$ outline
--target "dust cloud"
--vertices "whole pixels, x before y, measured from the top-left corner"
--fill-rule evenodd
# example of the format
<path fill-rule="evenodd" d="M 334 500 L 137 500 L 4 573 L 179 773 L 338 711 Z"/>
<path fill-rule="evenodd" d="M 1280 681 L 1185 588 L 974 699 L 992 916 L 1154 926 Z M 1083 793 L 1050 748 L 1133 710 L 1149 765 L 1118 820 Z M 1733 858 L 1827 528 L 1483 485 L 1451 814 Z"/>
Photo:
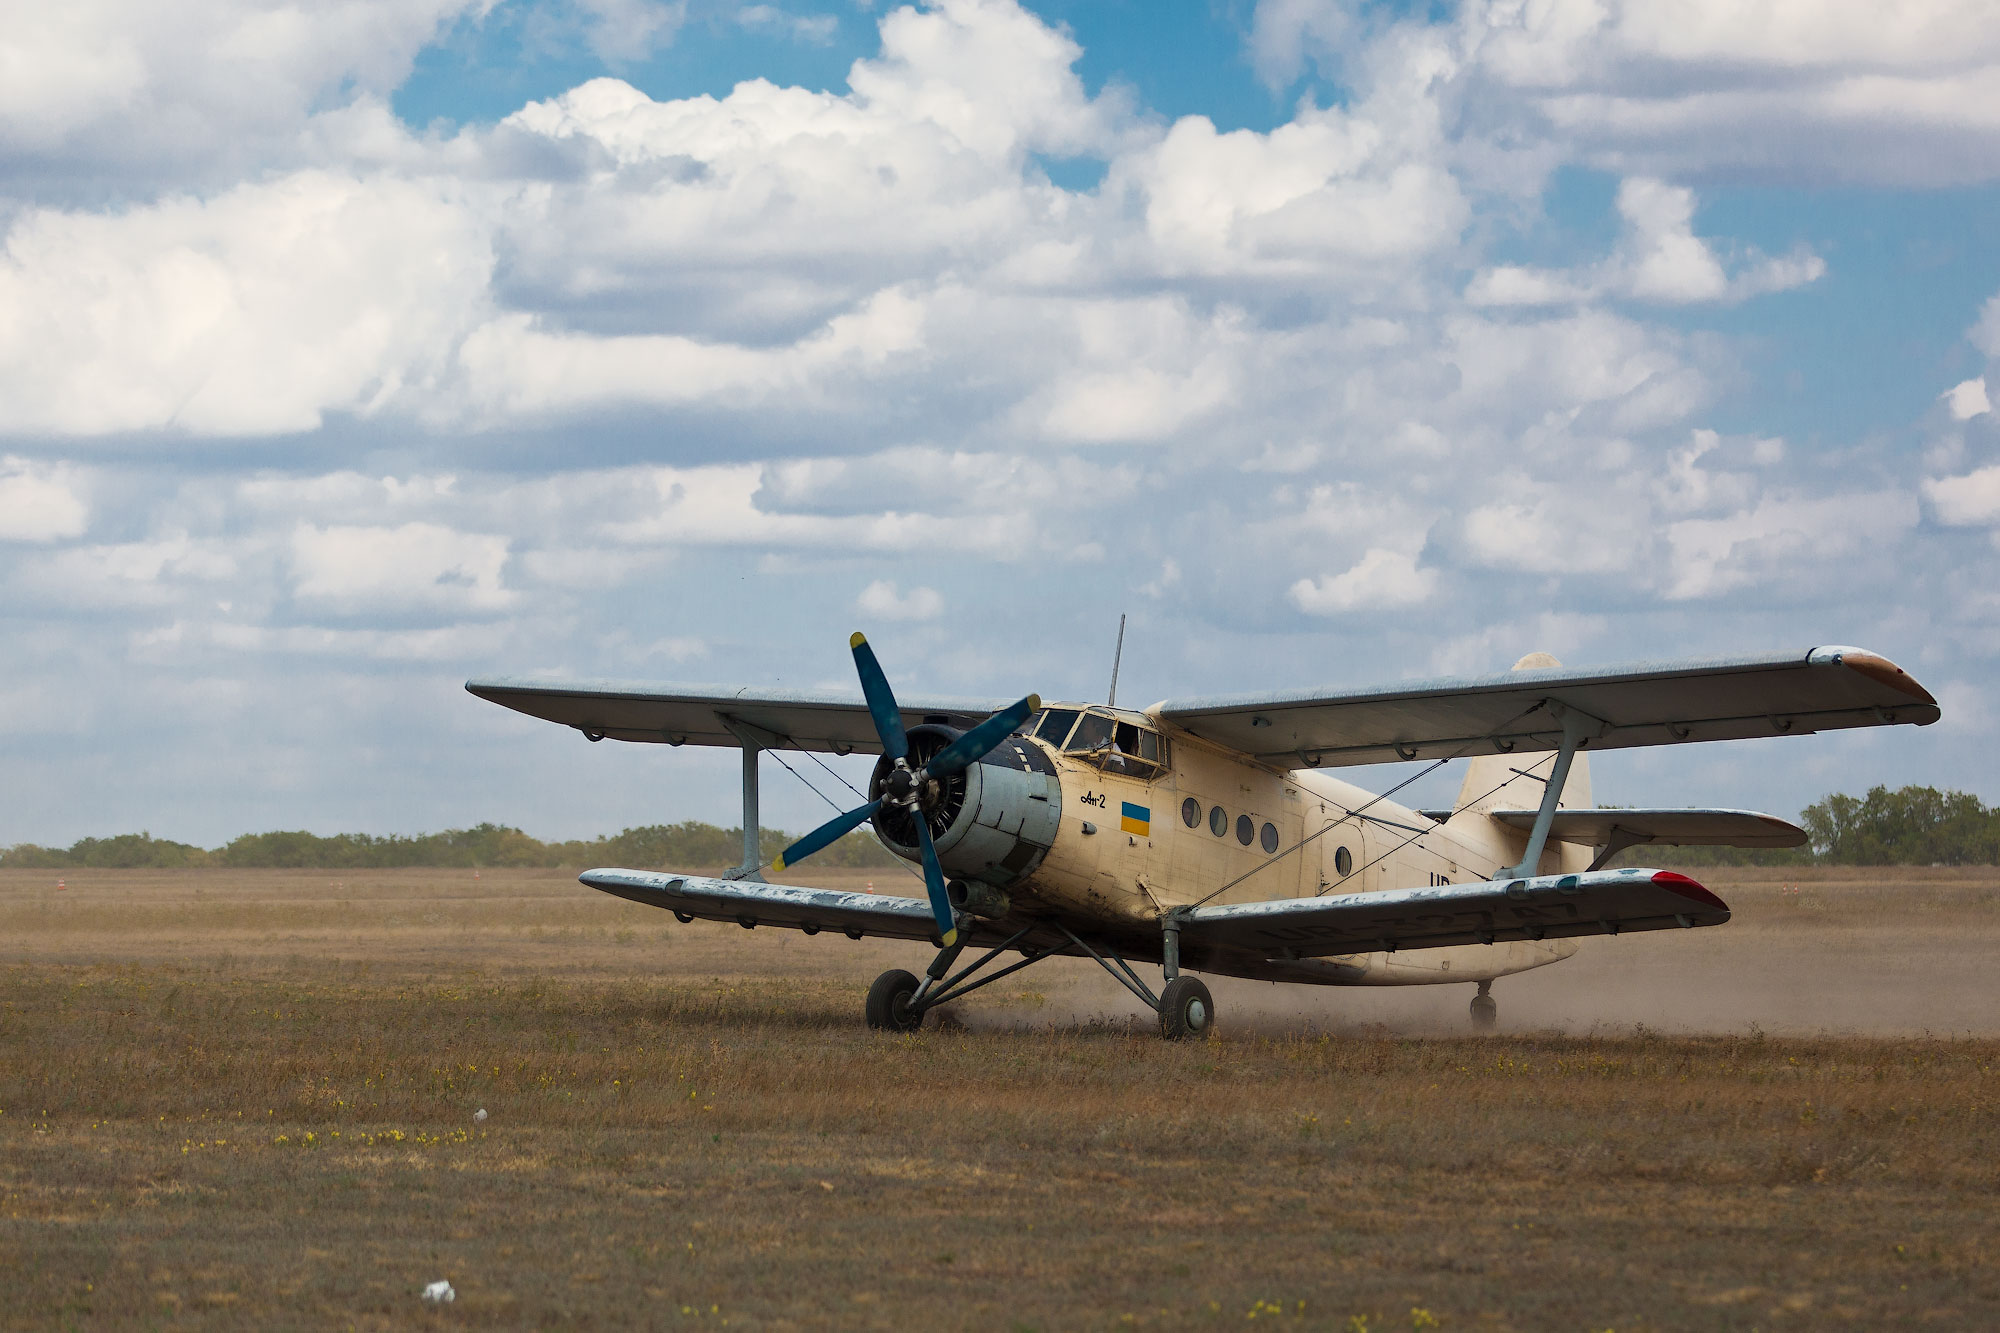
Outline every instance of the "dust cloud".
<path fill-rule="evenodd" d="M 2000 1029 L 2000 870 L 1696 870 L 1731 904 L 1735 919 L 1721 927 L 1585 939 L 1573 958 L 1494 982 L 1500 1032 L 1724 1034 L 1759 1030 L 1773 1035 L 1992 1036 Z M 1219 1033 L 1231 1036 L 1296 1034 L 1466 1035 L 1472 984 L 1418 987 L 1318 988 L 1204 977 L 1216 1000 Z M 1037 1008 L 960 1006 L 968 1027 L 1131 1025 L 1149 1031 L 1153 1019 L 1135 999 L 1086 961 L 1061 960 L 1024 976 L 1046 998 Z"/>

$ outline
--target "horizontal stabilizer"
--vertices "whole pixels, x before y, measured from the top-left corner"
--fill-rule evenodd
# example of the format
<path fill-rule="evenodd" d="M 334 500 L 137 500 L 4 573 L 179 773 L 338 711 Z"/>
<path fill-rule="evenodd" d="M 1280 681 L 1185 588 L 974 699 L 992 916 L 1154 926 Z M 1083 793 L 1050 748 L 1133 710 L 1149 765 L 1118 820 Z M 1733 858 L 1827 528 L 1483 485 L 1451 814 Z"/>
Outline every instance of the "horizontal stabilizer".
<path fill-rule="evenodd" d="M 1627 846 L 1650 844 L 1735 846 L 1750 848 L 1788 848 L 1802 846 L 1809 840 L 1805 830 L 1772 815 L 1740 810 L 1671 808 L 1667 809 L 1603 809 L 1557 810 L 1548 835 L 1555 840 L 1603 847 L 1615 842 Z M 1501 823 L 1523 831 L 1531 830 L 1538 812 L 1532 810 L 1492 810 L 1490 816 Z"/>
<path fill-rule="evenodd" d="M 1491 754 L 1533 754 L 1559 749 L 1565 714 L 1577 714 L 1587 750 L 1802 734 L 1825 730 L 1898 724 L 1929 725 L 1941 716 L 1935 698 L 1893 662 L 1855 647 L 1821 647 L 1807 652 L 1590 669 L 1537 668 L 1478 678 L 1445 679 L 1355 690 L 1167 700 L 1152 710 L 1160 717 L 1218 744 L 1274 762 L 1318 768 Z"/>
<path fill-rule="evenodd" d="M 1717 925 L 1730 919 L 1729 907 L 1696 881 L 1670 871 L 1627 869 L 1408 889 L 1384 893 L 1333 895 L 1194 909 L 1183 917 L 1183 940 L 1285 959 Z"/>

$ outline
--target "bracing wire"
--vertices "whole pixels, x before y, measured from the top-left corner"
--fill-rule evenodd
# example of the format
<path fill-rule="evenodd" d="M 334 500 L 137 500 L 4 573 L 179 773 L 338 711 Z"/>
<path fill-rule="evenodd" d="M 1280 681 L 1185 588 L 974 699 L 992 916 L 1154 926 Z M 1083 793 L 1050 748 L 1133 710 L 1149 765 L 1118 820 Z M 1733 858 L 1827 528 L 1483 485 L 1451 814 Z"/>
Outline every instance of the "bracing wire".
<path fill-rule="evenodd" d="M 774 749 L 767 749 L 763 753 L 769 753 L 792 775 L 823 801 L 838 812 L 845 813 L 841 806 L 814 785 L 782 758 L 782 754 Z M 921 874 L 913 867 L 898 858 L 897 867 L 913 877 L 922 880 Z M 832 770 L 822 760 L 818 762 L 857 795 L 861 795 L 846 779 Z M 798 751 L 818 760 L 811 752 L 802 749 Z"/>
<path fill-rule="evenodd" d="M 1342 880 L 1353 879 L 1369 868 L 1393 855 L 1433 830 L 1420 828 L 1401 841 L 1359 866 Z M 1513 769 L 1513 774 L 1479 795 L 1461 805 L 1455 806 L 1447 820 L 1466 809 L 1470 808 L 1507 786 L 1514 780 L 1514 776 L 1537 777 L 1531 770 L 1540 766 L 1541 760 L 1537 760 L 1530 770 Z M 1323 896 L 1331 884 L 1321 888 L 1315 896 Z M 1553 761 L 1554 754 L 1545 756 Z M 1375 820 L 1370 822 L 1382 823 L 1386 821 Z M 1540 779 L 1546 783 L 1549 779 Z"/>
<path fill-rule="evenodd" d="M 1465 754 L 1477 745 L 1496 738 L 1541 709 L 1546 701 L 1539 701 L 1483 736 L 1469 739 L 1453 752 L 1434 761 L 1415 774 L 1280 851 L 1188 906 L 1199 907 L 1350 820 L 1360 818 L 1371 808 Z M 1421 830 L 1400 846 L 1431 830 Z"/>

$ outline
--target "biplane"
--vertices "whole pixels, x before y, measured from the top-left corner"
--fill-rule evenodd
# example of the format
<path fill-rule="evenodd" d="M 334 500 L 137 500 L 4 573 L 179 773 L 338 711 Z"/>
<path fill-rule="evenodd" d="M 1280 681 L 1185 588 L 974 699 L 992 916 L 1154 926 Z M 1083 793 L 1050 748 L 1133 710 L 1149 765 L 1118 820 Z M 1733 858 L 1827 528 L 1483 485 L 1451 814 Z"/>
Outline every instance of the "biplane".
<path fill-rule="evenodd" d="M 860 694 L 616 682 L 468 681 L 471 694 L 577 730 L 590 740 L 739 747 L 743 765 L 743 865 L 723 876 L 604 867 L 579 876 L 586 886 L 693 919 L 929 943 L 933 953 L 921 976 L 895 968 L 874 981 L 864 1007 L 871 1027 L 914 1031 L 930 1011 L 1054 955 L 1088 957 L 1154 1011 L 1168 1039 L 1207 1037 L 1217 1010 L 1201 974 L 1321 986 L 1469 984 L 1474 1025 L 1495 1022 L 1494 980 L 1571 956 L 1583 937 L 1723 925 L 1730 908 L 1693 878 L 1669 870 L 1610 866 L 1622 851 L 1657 844 L 1797 847 L 1807 835 L 1781 818 L 1743 810 L 1596 807 L 1591 799 L 1589 752 L 1936 722 L 1937 700 L 1892 661 L 1855 647 L 1577 671 L 1534 653 L 1503 674 L 1379 687 L 1167 700 L 1141 710 L 1081 703 L 897 697 L 867 640 L 850 640 Z M 878 755 L 863 803 L 794 842 L 769 868 L 760 865 L 758 758 L 764 750 Z M 771 880 L 863 825 L 922 873 L 923 898 L 798 887 Z M 1417 777 L 1460 758 L 1468 764 L 1450 809 L 1415 810 L 1378 795 L 1324 771 L 1389 762 L 1424 762 Z M 1157 991 L 1139 969 L 1160 968 Z"/>

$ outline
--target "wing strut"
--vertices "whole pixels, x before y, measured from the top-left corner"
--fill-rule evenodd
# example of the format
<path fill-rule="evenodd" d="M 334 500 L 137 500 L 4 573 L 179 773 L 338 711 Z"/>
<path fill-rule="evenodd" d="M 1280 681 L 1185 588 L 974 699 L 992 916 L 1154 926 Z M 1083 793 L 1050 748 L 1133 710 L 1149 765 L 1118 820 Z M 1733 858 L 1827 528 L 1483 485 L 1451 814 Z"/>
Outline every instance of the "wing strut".
<path fill-rule="evenodd" d="M 1548 711 L 1559 718 L 1562 728 L 1562 737 L 1552 774 L 1545 786 L 1543 797 L 1521 861 L 1494 878 L 1529 878 L 1538 874 L 1538 867 L 1576 752 L 1592 739 L 1605 733 L 1609 724 L 1554 700 L 1546 700 L 1545 704 Z"/>
<path fill-rule="evenodd" d="M 727 872 L 725 879 L 763 882 L 759 812 L 759 758 L 762 750 L 779 748 L 780 737 L 728 715 L 718 713 L 717 717 L 740 744 L 742 759 L 742 833 L 743 861 L 741 865 Z"/>

